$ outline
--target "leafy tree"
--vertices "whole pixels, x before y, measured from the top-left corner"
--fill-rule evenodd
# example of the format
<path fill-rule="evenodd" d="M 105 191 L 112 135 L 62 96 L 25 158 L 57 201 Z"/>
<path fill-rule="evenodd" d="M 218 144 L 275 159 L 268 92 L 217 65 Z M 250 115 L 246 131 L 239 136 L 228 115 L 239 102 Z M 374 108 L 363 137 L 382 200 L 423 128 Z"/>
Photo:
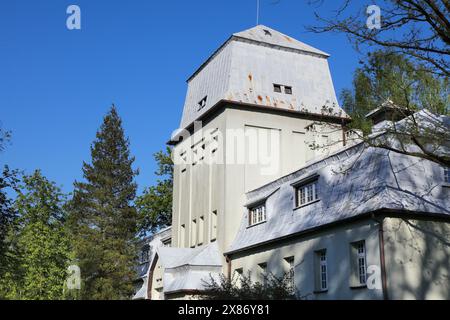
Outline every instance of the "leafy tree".
<path fill-rule="evenodd" d="M 132 281 L 135 277 L 134 264 L 137 254 L 135 247 L 135 237 L 137 230 L 137 215 L 136 210 L 132 203 L 135 198 L 136 190 L 135 176 L 139 173 L 133 170 L 132 165 L 135 158 L 130 156 L 129 145 L 129 140 L 125 138 L 121 120 L 114 105 L 105 117 L 91 148 L 92 164 L 83 163 L 83 171 L 86 182 L 74 182 L 75 189 L 73 197 L 68 206 L 70 212 L 69 223 L 76 260 L 81 270 L 82 280 L 82 287 L 81 298 L 86 299 L 128 299 L 133 291 Z"/>
<path fill-rule="evenodd" d="M 7 190 L 17 190 L 18 176 L 18 172 L 13 170 L 12 172 L 7 166 L 5 166 L 0 177 L 0 279 L 3 279 L 7 273 L 11 274 L 11 271 L 17 263 L 14 257 L 14 253 L 12 249 L 12 239 L 8 236 L 13 230 L 17 217 L 16 211 L 13 206 L 13 200 L 8 195 Z M 6 292 L 2 289 L 0 283 L 0 299 L 6 296 Z"/>
<path fill-rule="evenodd" d="M 450 55 L 450 5 L 448 0 L 382 0 L 376 2 L 381 10 L 381 23 L 380 28 L 368 28 L 367 23 L 367 9 L 375 3 L 371 0 L 344 0 L 336 2 L 339 6 L 332 14 L 328 15 L 323 12 L 316 12 L 316 17 L 319 21 L 319 25 L 308 27 L 310 31 L 321 33 L 326 32 L 335 32 L 347 35 L 359 51 L 378 49 L 390 50 L 408 57 L 413 60 L 428 66 L 427 70 L 447 77 L 450 75 L 449 59 Z M 324 0 L 308 0 L 309 3 L 321 6 Z"/>
<path fill-rule="evenodd" d="M 38 170 L 31 175 L 23 177 L 23 185 L 17 190 L 18 194 L 14 204 L 18 214 L 17 224 L 13 234 L 15 240 L 13 244 L 15 259 L 18 263 L 13 270 L 9 271 L 2 280 L 2 290 L 7 291 L 6 298 L 38 300 L 47 299 L 54 300 L 63 298 L 63 289 L 67 274 L 67 268 L 69 261 L 69 244 L 67 234 L 64 227 L 65 215 L 62 209 L 65 197 L 54 183 L 47 180 Z"/>
<path fill-rule="evenodd" d="M 139 213 L 141 234 L 145 234 L 148 232 L 152 232 L 160 228 L 171 225 L 172 221 L 172 203 L 173 181 L 173 164 L 171 150 L 168 146 L 165 152 L 161 151 L 155 154 L 154 157 L 158 165 L 158 170 L 154 173 L 162 179 L 157 179 L 157 184 L 146 189 L 142 195 L 137 198 L 136 205 Z"/>
<path fill-rule="evenodd" d="M 1 279 L 5 279 L 10 274 L 17 262 L 14 258 L 14 252 L 12 246 L 12 238 L 7 236 L 13 229 L 17 216 L 13 206 L 13 200 L 8 196 L 8 191 L 12 191 L 17 190 L 18 176 L 18 170 L 10 170 L 8 166 L 5 165 L 0 175 L 0 295 L 0 299 L 5 298 L 8 294 L 6 290 L 8 288 L 3 288 L 4 281 L 1 281 Z M 10 131 L 6 131 L 0 126 L 0 152 L 4 151 L 6 143 L 10 140 L 11 135 Z"/>
<path fill-rule="evenodd" d="M 3 151 L 5 147 L 5 144 L 10 140 L 11 136 L 11 132 L 9 131 L 7 131 L 0 127 L 0 151 Z"/>
<path fill-rule="evenodd" d="M 204 280 L 203 282 L 205 289 L 204 293 L 199 297 L 206 300 L 294 300 L 302 298 L 296 294 L 290 284 L 289 277 L 286 273 L 281 279 L 271 274 L 265 276 L 264 283 L 254 282 L 251 279 L 251 274 L 250 272 L 246 275 L 241 275 L 239 278 L 234 276 L 231 279 L 221 274 L 218 280 L 215 280 L 211 275 L 209 281 Z"/>
<path fill-rule="evenodd" d="M 402 55 L 387 51 L 377 51 L 370 55 L 366 64 L 356 70 L 354 75 L 353 88 L 344 90 L 341 96 L 344 106 L 352 118 L 351 129 L 357 129 L 362 131 L 362 135 L 356 135 L 356 139 L 362 139 L 369 145 L 388 149 L 397 152 L 411 155 L 433 161 L 443 165 L 450 166 L 450 154 L 441 148 L 447 146 L 450 140 L 450 124 L 444 120 L 439 115 L 450 115 L 450 90 L 448 78 L 435 76 L 426 70 L 424 66 L 413 62 Z M 372 123 L 365 117 L 370 111 L 387 104 L 407 119 L 402 126 L 383 127 L 385 134 L 383 139 L 374 139 L 370 134 L 372 130 Z M 423 109 L 431 111 L 427 115 L 427 119 L 416 119 L 413 113 Z"/>

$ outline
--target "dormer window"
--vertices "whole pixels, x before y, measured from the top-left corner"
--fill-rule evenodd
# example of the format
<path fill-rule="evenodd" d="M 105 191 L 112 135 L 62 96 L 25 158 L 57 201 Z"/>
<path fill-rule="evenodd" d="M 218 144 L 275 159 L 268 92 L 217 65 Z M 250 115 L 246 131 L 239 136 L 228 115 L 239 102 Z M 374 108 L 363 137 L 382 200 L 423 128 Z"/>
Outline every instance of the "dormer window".
<path fill-rule="evenodd" d="M 285 86 L 284 88 L 285 90 L 285 94 L 290 94 L 291 96 L 292 92 L 292 87 L 288 86 Z"/>
<path fill-rule="evenodd" d="M 249 226 L 251 226 L 265 222 L 267 218 L 266 213 L 266 209 L 265 204 L 260 204 L 260 205 L 249 208 Z"/>
<path fill-rule="evenodd" d="M 286 94 L 292 95 L 293 91 L 292 86 L 282 85 L 278 84 L 274 84 L 274 92 L 278 93 L 282 93 L 284 92 Z"/>
<path fill-rule="evenodd" d="M 282 86 L 277 84 L 274 84 L 274 92 L 279 93 L 283 92 L 282 91 Z"/>
<path fill-rule="evenodd" d="M 308 180 L 302 183 L 295 185 L 295 207 L 297 208 L 302 207 L 315 202 L 319 200 L 318 177 L 317 175 L 316 177 Z"/>
<path fill-rule="evenodd" d="M 198 111 L 199 111 L 205 107 L 207 102 L 207 96 L 205 96 L 198 104 Z"/>

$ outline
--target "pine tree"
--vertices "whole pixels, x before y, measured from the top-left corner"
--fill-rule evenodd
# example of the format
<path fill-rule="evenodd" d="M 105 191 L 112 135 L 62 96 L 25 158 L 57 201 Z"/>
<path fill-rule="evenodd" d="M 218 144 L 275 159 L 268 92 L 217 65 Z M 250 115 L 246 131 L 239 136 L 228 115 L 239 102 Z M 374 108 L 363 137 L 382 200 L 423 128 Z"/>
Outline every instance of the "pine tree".
<path fill-rule="evenodd" d="M 64 227 L 65 215 L 63 209 L 65 198 L 60 189 L 52 182 L 43 177 L 40 171 L 35 171 L 32 175 L 23 177 L 23 185 L 18 190 L 18 194 L 13 206 L 18 213 L 17 224 L 12 232 L 13 240 L 11 244 L 14 249 L 12 253 L 17 264 L 5 274 L 1 281 L 1 288 L 7 298 L 33 300 L 49 300 L 64 299 L 64 285 L 66 280 L 70 254 L 68 238 Z"/>
<path fill-rule="evenodd" d="M 133 179 L 138 173 L 131 168 L 135 158 L 130 156 L 129 141 L 124 135 L 121 120 L 114 105 L 105 117 L 102 125 L 91 148 L 92 164 L 84 163 L 83 170 L 85 182 L 74 182 L 75 189 L 73 198 L 69 205 L 70 217 L 69 221 L 76 260 L 81 270 L 82 284 L 81 298 L 86 299 L 125 299 L 129 298 L 133 290 L 132 282 L 135 277 L 134 265 L 136 257 L 135 245 L 137 213 L 132 203 L 135 197 L 137 187 Z"/>

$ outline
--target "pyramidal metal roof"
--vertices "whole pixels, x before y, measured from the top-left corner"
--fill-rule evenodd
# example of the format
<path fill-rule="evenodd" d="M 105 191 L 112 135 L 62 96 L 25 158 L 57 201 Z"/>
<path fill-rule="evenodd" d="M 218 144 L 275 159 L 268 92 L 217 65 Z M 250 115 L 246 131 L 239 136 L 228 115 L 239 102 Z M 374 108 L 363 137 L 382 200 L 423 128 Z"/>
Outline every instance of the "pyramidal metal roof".
<path fill-rule="evenodd" d="M 305 52 L 316 54 L 322 56 L 329 57 L 329 54 L 315 48 L 293 38 L 280 32 L 263 25 L 258 25 L 258 26 L 233 34 L 233 37 L 242 38 L 258 42 L 280 47 L 288 48 Z"/>
<path fill-rule="evenodd" d="M 240 39 L 249 40 L 261 44 L 265 44 L 271 46 L 290 49 L 305 53 L 314 54 L 326 58 L 331 56 L 327 53 L 322 51 L 304 43 L 278 31 L 263 25 L 257 25 L 257 26 L 243 31 L 232 34 L 207 60 L 187 79 L 187 83 L 198 74 L 218 53 L 232 41 Z"/>

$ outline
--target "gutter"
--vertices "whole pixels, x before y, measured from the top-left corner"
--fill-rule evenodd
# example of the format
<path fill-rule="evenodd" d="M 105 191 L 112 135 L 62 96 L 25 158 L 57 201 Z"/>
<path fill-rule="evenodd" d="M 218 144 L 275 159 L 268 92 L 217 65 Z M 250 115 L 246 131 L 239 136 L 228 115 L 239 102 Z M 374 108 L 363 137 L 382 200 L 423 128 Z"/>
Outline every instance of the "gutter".
<path fill-rule="evenodd" d="M 384 217 L 381 217 L 381 220 L 376 220 L 374 214 L 373 213 L 372 218 L 372 219 L 378 223 L 379 244 L 380 252 L 380 260 L 382 287 L 383 299 L 385 300 L 389 300 L 387 285 L 387 276 L 385 260 L 385 254 L 384 233 Z"/>
<path fill-rule="evenodd" d="M 231 256 L 230 256 L 226 254 L 225 253 L 225 257 L 227 265 L 227 276 L 230 281 L 231 281 L 231 275 L 232 261 Z"/>
<path fill-rule="evenodd" d="M 256 110 L 271 113 L 275 113 L 286 116 L 290 115 L 313 121 L 320 121 L 326 123 L 341 124 L 346 124 L 351 122 L 351 118 L 309 112 L 294 110 L 279 108 L 270 106 L 260 105 L 252 103 L 241 102 L 225 99 L 221 99 L 209 108 L 195 120 L 183 128 L 179 128 L 179 129 L 188 131 L 191 135 L 193 133 L 194 123 L 203 121 L 209 117 L 212 114 L 223 108 L 230 108 L 254 111 Z M 171 146 L 178 144 L 180 142 L 180 134 L 170 137 L 170 140 L 165 143 Z"/>
<path fill-rule="evenodd" d="M 362 213 L 351 217 L 335 221 L 297 232 L 276 238 L 257 243 L 249 246 L 225 252 L 224 255 L 229 256 L 270 245 L 282 241 L 294 239 L 299 237 L 317 232 L 321 232 L 339 225 L 362 220 L 366 218 L 374 217 L 381 214 L 399 218 L 426 219 L 441 219 L 444 221 L 450 221 L 450 214 L 444 214 L 425 212 L 415 212 L 398 210 L 386 208 L 382 208 L 374 211 Z"/>

